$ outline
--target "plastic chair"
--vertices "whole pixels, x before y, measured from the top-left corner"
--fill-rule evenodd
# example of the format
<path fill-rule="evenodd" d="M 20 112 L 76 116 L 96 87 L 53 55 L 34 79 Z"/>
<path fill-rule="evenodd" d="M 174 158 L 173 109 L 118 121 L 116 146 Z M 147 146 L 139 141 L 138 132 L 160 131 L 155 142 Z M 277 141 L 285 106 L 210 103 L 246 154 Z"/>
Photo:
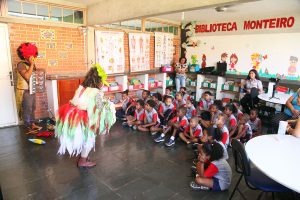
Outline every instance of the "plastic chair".
<path fill-rule="evenodd" d="M 232 199 L 236 191 L 237 190 L 245 200 L 246 198 L 243 194 L 239 189 L 238 187 L 241 180 L 244 177 L 246 184 L 250 189 L 254 190 L 258 190 L 262 191 L 260 195 L 259 194 L 258 199 L 260 199 L 263 193 L 266 192 L 272 192 L 272 197 L 274 200 L 274 193 L 277 192 L 292 192 L 291 190 L 276 182 L 268 177 L 262 172 L 255 167 L 250 167 L 250 162 L 248 158 L 243 144 L 239 141 L 235 139 L 233 139 L 231 144 L 232 146 L 233 153 L 235 164 L 235 169 L 237 173 L 241 174 L 237 182 L 231 195 L 230 194 L 230 199 Z"/>

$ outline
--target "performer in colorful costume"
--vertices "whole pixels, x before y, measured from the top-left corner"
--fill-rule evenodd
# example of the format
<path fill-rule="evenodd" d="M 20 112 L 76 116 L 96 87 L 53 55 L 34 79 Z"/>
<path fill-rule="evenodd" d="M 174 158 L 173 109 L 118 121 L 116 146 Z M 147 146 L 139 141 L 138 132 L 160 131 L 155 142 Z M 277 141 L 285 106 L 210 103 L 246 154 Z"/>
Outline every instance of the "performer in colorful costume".
<path fill-rule="evenodd" d="M 17 52 L 18 56 L 21 60 L 17 65 L 17 77 L 16 96 L 16 100 L 18 112 L 20 119 L 23 119 L 25 125 L 30 129 L 39 128 L 34 124 L 34 120 L 35 100 L 36 102 L 35 94 L 30 92 L 30 80 L 32 76 L 36 71 L 35 60 L 38 54 L 38 49 L 34 44 L 28 43 L 23 43 L 18 47 Z"/>
<path fill-rule="evenodd" d="M 102 84 L 109 85 L 106 81 L 107 77 L 106 73 L 100 65 L 96 64 L 88 72 L 83 83 L 77 89 L 73 98 L 69 103 L 64 105 L 59 108 L 56 119 L 56 126 L 55 135 L 59 138 L 60 146 L 58 153 L 59 155 L 65 154 L 67 150 L 70 156 L 77 155 L 81 156 L 77 164 L 78 167 L 92 167 L 96 165 L 96 163 L 89 160 L 88 157 L 89 152 L 95 147 L 95 142 L 96 134 L 107 134 L 110 128 L 116 121 L 114 104 L 107 99 L 104 98 L 104 94 L 101 90 Z"/>

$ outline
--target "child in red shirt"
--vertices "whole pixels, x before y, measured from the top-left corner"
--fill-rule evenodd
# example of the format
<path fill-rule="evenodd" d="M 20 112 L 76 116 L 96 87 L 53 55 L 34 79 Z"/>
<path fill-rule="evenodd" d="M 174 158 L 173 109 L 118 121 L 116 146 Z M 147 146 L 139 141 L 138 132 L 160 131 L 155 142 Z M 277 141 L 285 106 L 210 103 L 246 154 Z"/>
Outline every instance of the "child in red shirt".
<path fill-rule="evenodd" d="M 172 135 L 167 143 L 164 144 L 169 147 L 175 145 L 175 136 L 181 132 L 183 132 L 186 127 L 188 124 L 188 120 L 185 115 L 187 110 L 184 106 L 182 106 L 178 109 L 177 114 L 177 116 L 173 118 L 173 119 L 169 121 L 168 125 L 164 131 L 159 137 L 154 140 L 158 143 L 164 141 L 165 135 L 167 133 L 173 129 Z"/>
<path fill-rule="evenodd" d="M 183 94 L 181 92 L 177 92 L 176 95 L 175 99 L 173 103 L 176 110 L 177 110 L 182 106 L 186 106 L 186 102 L 183 98 Z"/>
<path fill-rule="evenodd" d="M 219 130 L 220 130 L 222 134 L 222 137 L 221 142 L 225 145 L 226 149 L 229 144 L 229 133 L 228 129 L 226 125 L 226 119 L 227 119 L 226 115 L 222 113 L 218 116 L 218 120 L 216 121 L 216 125 Z"/>
<path fill-rule="evenodd" d="M 187 100 L 186 102 L 187 112 L 186 116 L 188 119 L 189 120 L 193 117 L 197 115 L 197 113 L 196 109 L 192 103 L 191 100 Z"/>
<path fill-rule="evenodd" d="M 200 140 L 203 135 L 201 126 L 198 123 L 198 117 L 192 117 L 190 120 L 190 121 L 189 125 L 185 128 L 184 132 L 180 132 L 179 136 L 182 140 L 188 144 L 192 143 L 196 143 Z"/>
<path fill-rule="evenodd" d="M 234 105 L 233 104 L 229 104 L 225 106 L 225 108 L 224 112 L 228 118 L 226 124 L 229 130 L 229 137 L 232 137 L 234 134 L 236 130 L 237 126 L 237 121 L 233 113 L 236 113 L 236 109 Z"/>
<path fill-rule="evenodd" d="M 195 190 L 206 190 L 219 191 L 223 191 L 228 189 L 230 185 L 232 176 L 232 172 L 231 168 L 227 162 L 223 157 L 224 155 L 223 148 L 218 142 L 214 142 L 211 144 L 207 143 L 202 145 L 199 152 L 198 160 L 199 160 L 196 166 L 197 174 L 195 180 L 190 183 L 190 187 Z M 205 163 L 210 163 L 206 169 L 204 167 Z"/>
<path fill-rule="evenodd" d="M 152 127 L 160 126 L 160 122 L 157 111 L 154 108 L 156 104 L 153 100 L 148 100 L 146 104 L 145 105 L 145 112 L 144 123 L 143 125 L 139 125 L 138 128 L 139 131 L 147 132 L 151 131 L 152 133 Z"/>
<path fill-rule="evenodd" d="M 198 108 L 200 112 L 201 111 L 209 111 L 210 104 L 211 105 L 212 105 L 214 101 L 212 99 L 212 93 L 208 91 L 205 91 L 202 95 L 202 99 L 200 99 Z"/>
<path fill-rule="evenodd" d="M 116 113 L 116 117 L 121 119 L 126 118 L 127 112 L 129 108 L 133 105 L 132 102 L 133 104 L 133 99 L 128 95 L 129 91 L 130 90 L 126 90 L 122 92 L 122 108 L 117 110 Z"/>
<path fill-rule="evenodd" d="M 134 114 L 134 116 L 127 116 L 127 124 L 129 127 L 133 127 L 134 130 L 136 130 L 138 125 L 142 125 L 144 122 L 145 116 L 144 105 L 144 101 L 140 99 L 136 103 L 136 108 Z"/>

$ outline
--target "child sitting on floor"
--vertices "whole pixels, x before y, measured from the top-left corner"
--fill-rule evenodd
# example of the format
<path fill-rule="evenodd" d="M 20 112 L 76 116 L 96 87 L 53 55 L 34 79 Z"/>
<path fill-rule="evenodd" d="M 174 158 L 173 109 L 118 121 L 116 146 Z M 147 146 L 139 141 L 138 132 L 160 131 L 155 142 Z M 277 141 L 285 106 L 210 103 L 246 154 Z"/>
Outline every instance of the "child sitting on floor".
<path fill-rule="evenodd" d="M 183 98 L 183 94 L 181 92 L 177 92 L 175 96 L 175 101 L 174 99 L 173 104 L 175 108 L 175 110 L 177 110 L 182 106 L 186 106 L 186 102 Z"/>
<path fill-rule="evenodd" d="M 182 106 L 178 109 L 177 114 L 178 115 L 171 120 L 170 120 L 167 127 L 166 127 L 164 131 L 159 137 L 155 139 L 155 142 L 160 143 L 158 142 L 163 142 L 166 134 L 170 131 L 174 131 L 172 133 L 172 135 L 169 140 L 165 145 L 169 147 L 175 145 L 175 136 L 181 132 L 183 132 L 185 128 L 186 128 L 188 124 L 188 120 L 185 115 L 186 115 L 187 110 L 186 107 Z"/>
<path fill-rule="evenodd" d="M 150 92 L 151 91 L 147 90 L 144 89 L 142 93 L 142 101 L 143 99 L 146 105 L 147 101 L 151 99 L 150 96 Z"/>
<path fill-rule="evenodd" d="M 162 95 L 159 93 L 154 93 L 152 96 L 152 100 L 154 100 L 156 104 L 155 109 L 157 111 L 158 111 L 160 106 L 162 103 Z"/>
<path fill-rule="evenodd" d="M 192 103 L 191 100 L 187 100 L 186 102 L 187 112 L 186 116 L 188 119 L 189 120 L 193 117 L 197 115 L 197 113 L 196 109 Z"/>
<path fill-rule="evenodd" d="M 199 118 L 199 122 L 202 127 L 202 128 L 206 128 L 211 126 L 212 125 L 211 122 L 211 113 L 208 111 L 204 111 L 200 114 Z"/>
<path fill-rule="evenodd" d="M 116 117 L 120 119 L 124 119 L 125 118 L 127 114 L 127 112 L 133 102 L 133 99 L 128 95 L 129 91 L 130 90 L 126 90 L 122 92 L 122 109 L 118 109 L 116 112 Z"/>
<path fill-rule="evenodd" d="M 217 120 L 219 115 L 222 114 L 222 111 L 220 111 L 217 103 L 216 102 L 215 100 L 214 104 L 211 105 L 209 109 L 209 110 L 211 114 L 211 124 L 215 126 Z"/>
<path fill-rule="evenodd" d="M 234 137 L 231 137 L 230 140 L 235 139 L 239 139 L 241 143 L 245 143 L 249 141 L 250 140 L 252 136 L 252 132 L 251 127 L 248 122 L 250 118 L 248 114 L 244 114 L 241 118 L 238 124 L 237 133 L 238 134 Z"/>
<path fill-rule="evenodd" d="M 235 116 L 237 120 L 241 120 L 240 119 L 243 114 L 243 112 L 239 109 L 240 105 L 241 104 L 237 101 L 235 101 L 234 100 L 233 105 L 236 109 L 236 113 L 235 111 L 234 116 Z"/>
<path fill-rule="evenodd" d="M 236 113 L 237 112 L 235 106 L 232 105 L 234 104 L 229 104 L 225 106 L 225 108 L 224 112 L 228 118 L 226 124 L 229 130 L 229 137 L 231 138 L 234 133 L 235 133 L 237 126 L 237 121 L 233 113 Z"/>
<path fill-rule="evenodd" d="M 207 143 L 202 145 L 199 152 L 198 161 L 196 166 L 197 174 L 195 180 L 190 183 L 190 187 L 195 190 L 202 190 L 223 191 L 229 188 L 231 182 L 232 174 L 231 168 L 225 159 L 223 159 L 223 148 L 218 142 L 214 142 L 211 144 Z M 210 163 L 206 169 L 204 167 L 205 163 Z"/>
<path fill-rule="evenodd" d="M 138 128 L 139 131 L 148 132 L 152 130 L 151 128 L 160 126 L 160 119 L 159 119 L 157 111 L 154 109 L 155 105 L 155 103 L 154 101 L 150 99 L 150 101 L 149 99 L 145 105 L 145 114 L 144 123 L 143 125 L 139 125 Z"/>
<path fill-rule="evenodd" d="M 192 117 L 189 124 L 182 133 L 181 131 L 179 135 L 179 136 L 182 140 L 188 144 L 192 143 L 196 143 L 199 142 L 199 141 L 203 135 L 201 126 L 198 123 L 198 117 Z"/>
<path fill-rule="evenodd" d="M 165 100 L 164 103 L 161 104 L 158 111 L 160 120 L 161 121 L 161 125 L 163 126 L 167 125 L 168 120 L 169 121 L 172 114 L 174 110 L 174 106 L 172 102 L 173 100 L 171 96 L 165 96 Z"/>
<path fill-rule="evenodd" d="M 184 101 L 191 100 L 190 96 L 187 92 L 187 91 L 186 87 L 180 87 L 180 91 L 183 95 L 183 99 L 186 100 Z"/>
<path fill-rule="evenodd" d="M 258 111 L 255 109 L 251 109 L 250 112 L 250 120 L 248 122 L 251 127 L 253 135 L 251 136 L 253 137 L 260 136 L 262 133 L 262 126 L 261 121 L 258 117 Z"/>
<path fill-rule="evenodd" d="M 222 135 L 221 142 L 225 145 L 226 149 L 229 144 L 229 133 L 228 129 L 226 125 L 226 119 L 227 119 L 226 115 L 222 113 L 218 116 L 218 120 L 216 121 L 216 125 L 219 130 L 221 131 Z"/>
<path fill-rule="evenodd" d="M 224 152 L 223 153 L 223 158 L 227 160 L 229 158 L 227 150 L 227 146 L 224 145 L 222 141 L 222 133 L 220 129 L 212 127 L 210 127 L 206 129 L 207 138 L 207 142 L 213 144 L 211 143 L 215 142 L 219 143 L 222 147 Z M 199 149 L 198 147 L 198 151 L 200 151 Z"/>
<path fill-rule="evenodd" d="M 166 97 L 167 96 L 171 96 L 173 100 L 174 98 L 174 97 L 172 93 L 172 87 L 170 86 L 168 87 L 166 87 L 164 98 Z M 164 100 L 166 99 L 162 99 Z"/>
<path fill-rule="evenodd" d="M 212 93 L 210 91 L 206 91 L 202 94 L 202 98 L 199 102 L 198 110 L 200 111 L 200 112 L 204 110 L 204 111 L 208 111 L 210 106 L 211 105 L 212 105 L 214 101 L 212 99 Z"/>
<path fill-rule="evenodd" d="M 129 127 L 133 127 L 134 130 L 138 129 L 137 128 L 137 126 L 142 125 L 144 122 L 145 116 L 144 105 L 144 101 L 140 99 L 136 102 L 136 108 L 134 114 L 134 116 L 127 116 L 127 122 L 123 122 L 123 125 L 128 125 Z"/>

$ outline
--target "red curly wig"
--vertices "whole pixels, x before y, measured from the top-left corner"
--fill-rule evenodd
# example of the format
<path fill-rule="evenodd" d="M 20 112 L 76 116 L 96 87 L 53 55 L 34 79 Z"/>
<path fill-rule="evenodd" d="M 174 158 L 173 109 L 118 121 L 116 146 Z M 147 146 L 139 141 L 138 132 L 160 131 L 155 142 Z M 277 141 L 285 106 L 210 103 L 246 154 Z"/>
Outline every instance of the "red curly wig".
<path fill-rule="evenodd" d="M 36 58 L 38 55 L 38 49 L 35 44 L 30 43 L 26 42 L 28 43 L 23 43 L 18 47 L 17 52 L 20 59 L 25 60 L 23 59 L 28 59 L 32 56 Z"/>

